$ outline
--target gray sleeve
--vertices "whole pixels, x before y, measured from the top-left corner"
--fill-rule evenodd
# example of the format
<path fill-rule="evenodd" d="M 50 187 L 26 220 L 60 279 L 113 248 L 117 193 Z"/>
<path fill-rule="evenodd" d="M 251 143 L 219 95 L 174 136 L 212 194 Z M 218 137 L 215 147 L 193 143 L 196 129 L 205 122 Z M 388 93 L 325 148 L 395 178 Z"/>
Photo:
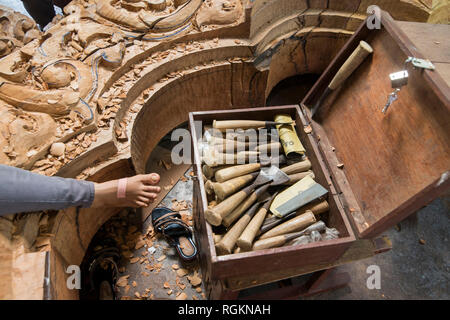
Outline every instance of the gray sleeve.
<path fill-rule="evenodd" d="M 0 215 L 23 212 L 46 210 L 57 210 L 70 207 L 90 207 L 94 199 L 95 190 L 93 182 L 59 177 L 50 177 L 13 167 L 4 165 L 0 165 Z"/>

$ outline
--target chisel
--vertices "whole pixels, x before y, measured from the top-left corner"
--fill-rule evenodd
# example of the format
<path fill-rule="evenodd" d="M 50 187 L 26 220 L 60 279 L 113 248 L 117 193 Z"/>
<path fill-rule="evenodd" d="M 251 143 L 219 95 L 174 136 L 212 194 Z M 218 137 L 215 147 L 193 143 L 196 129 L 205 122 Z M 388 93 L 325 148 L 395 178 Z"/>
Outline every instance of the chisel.
<path fill-rule="evenodd" d="M 209 179 L 213 178 L 216 171 L 233 166 L 231 165 L 226 165 L 215 167 L 211 167 L 205 164 L 202 167 L 202 172 L 207 179 Z"/>
<path fill-rule="evenodd" d="M 238 239 L 236 243 L 243 251 L 247 251 L 251 250 L 253 242 L 256 236 L 259 231 L 260 227 L 264 220 L 267 214 L 269 206 L 276 195 L 276 192 L 258 211 L 249 223 Z"/>
<path fill-rule="evenodd" d="M 211 182 L 211 185 L 215 194 L 219 200 L 223 200 L 230 195 L 234 194 L 238 191 L 256 178 L 259 173 L 257 171 L 252 173 L 248 174 L 231 179 L 225 182 L 219 183 L 215 183 Z"/>
<path fill-rule="evenodd" d="M 230 254 L 234 247 L 238 238 L 249 222 L 256 213 L 260 203 L 256 203 L 243 215 L 223 237 L 215 246 L 218 254 L 221 255 Z"/>
<path fill-rule="evenodd" d="M 308 210 L 312 211 L 316 215 L 323 213 L 329 210 L 328 202 L 324 200 L 318 203 L 309 204 L 303 207 L 297 211 L 290 214 L 280 219 L 276 217 L 269 218 L 264 221 L 263 225 L 260 230 L 260 233 L 264 233 L 281 224 L 297 216 L 304 214 Z"/>
<path fill-rule="evenodd" d="M 213 128 L 216 129 L 223 131 L 223 130 L 232 129 L 244 129 L 242 130 L 251 129 L 266 128 L 272 126 L 274 126 L 278 124 L 286 124 L 283 122 L 266 121 L 248 120 L 238 120 L 220 121 L 214 120 L 213 123 Z"/>
<path fill-rule="evenodd" d="M 304 177 L 309 176 L 313 179 L 315 179 L 315 175 L 314 175 L 313 171 L 309 170 L 309 171 L 288 175 L 290 180 L 283 185 L 292 185 L 304 178 Z"/>
<path fill-rule="evenodd" d="M 311 169 L 311 162 L 308 160 L 304 160 L 285 167 L 281 168 L 282 171 L 289 175 L 307 171 Z"/>
<path fill-rule="evenodd" d="M 251 206 L 259 199 L 262 198 L 269 187 L 269 185 L 266 185 L 256 190 L 238 206 L 228 215 L 224 217 L 222 223 L 225 227 L 229 227 Z M 268 200 L 266 199 L 263 200 L 258 202 L 264 202 Z"/>
<path fill-rule="evenodd" d="M 316 114 L 320 107 L 331 92 L 332 92 L 342 85 L 343 83 L 356 69 L 373 51 L 372 47 L 365 41 L 361 41 L 357 47 L 338 71 L 320 98 L 311 110 L 311 114 L 312 118 Z"/>
<path fill-rule="evenodd" d="M 229 214 L 246 198 L 258 187 L 267 184 L 271 182 L 282 184 L 289 180 L 289 177 L 278 168 L 274 166 L 269 167 L 261 169 L 259 174 L 255 181 L 251 185 L 247 187 L 227 198 L 216 206 L 212 208 L 208 208 L 205 212 L 205 217 L 208 222 L 214 226 L 218 226 L 222 223 L 222 219 Z"/>
<path fill-rule="evenodd" d="M 299 237 L 305 234 L 309 234 L 313 231 L 317 231 L 320 232 L 325 230 L 326 226 L 322 221 L 318 221 L 320 222 L 315 223 L 304 230 L 303 231 L 287 234 L 259 240 L 255 242 L 252 248 L 254 250 L 259 250 L 272 248 L 279 247 L 283 245 L 289 241 Z"/>
<path fill-rule="evenodd" d="M 305 213 L 287 221 L 263 234 L 258 239 L 264 239 L 274 237 L 279 235 L 286 234 L 294 232 L 301 230 L 305 228 L 316 221 L 315 215 L 312 211 L 308 210 Z"/>
<path fill-rule="evenodd" d="M 286 158 L 283 156 L 278 157 L 268 158 L 261 158 L 259 163 L 252 163 L 233 166 L 222 169 L 215 172 L 215 178 L 217 182 L 224 182 L 233 178 L 248 174 L 259 170 L 263 167 L 269 166 L 273 164 L 278 165 L 286 162 Z"/>

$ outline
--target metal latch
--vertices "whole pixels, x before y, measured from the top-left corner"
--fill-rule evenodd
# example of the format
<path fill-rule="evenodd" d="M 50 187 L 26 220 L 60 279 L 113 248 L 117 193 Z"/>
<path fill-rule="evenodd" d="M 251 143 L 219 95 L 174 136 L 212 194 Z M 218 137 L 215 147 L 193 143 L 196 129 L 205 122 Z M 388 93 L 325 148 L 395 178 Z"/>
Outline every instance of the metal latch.
<path fill-rule="evenodd" d="M 406 64 L 411 62 L 412 63 L 414 67 L 431 70 L 435 70 L 435 67 L 431 61 L 427 59 L 423 59 L 412 57 L 407 57 L 409 58 L 405 61 L 405 65 Z"/>
<path fill-rule="evenodd" d="M 391 86 L 395 90 L 389 94 L 387 102 L 381 111 L 385 114 L 391 105 L 394 101 L 398 100 L 398 94 L 403 86 L 407 85 L 408 81 L 409 74 L 407 68 L 408 63 L 412 63 L 414 67 L 418 68 L 431 70 L 435 70 L 435 66 L 433 65 L 431 61 L 423 59 L 412 57 L 408 57 L 404 64 L 404 70 L 398 72 L 392 73 L 389 76 L 391 82 Z"/>

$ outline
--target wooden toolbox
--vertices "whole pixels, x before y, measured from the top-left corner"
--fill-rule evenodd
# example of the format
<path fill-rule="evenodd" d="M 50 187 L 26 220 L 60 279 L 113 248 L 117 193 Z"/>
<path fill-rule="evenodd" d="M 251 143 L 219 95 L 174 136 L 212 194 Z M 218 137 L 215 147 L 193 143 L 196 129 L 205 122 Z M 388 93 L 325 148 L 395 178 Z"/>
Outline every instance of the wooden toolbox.
<path fill-rule="evenodd" d="M 369 30 L 364 22 L 331 63 L 300 105 L 190 113 L 189 118 L 193 143 L 194 170 L 198 179 L 194 184 L 194 220 L 203 274 L 205 282 L 223 281 L 235 277 L 251 277 L 258 274 L 311 265 L 321 265 L 335 261 L 358 239 L 371 239 L 390 228 L 431 201 L 450 188 L 450 119 L 449 88 L 436 72 L 408 67 L 409 80 L 385 115 L 382 110 L 392 89 L 389 74 L 405 69 L 405 61 L 408 57 L 425 58 L 414 47 L 388 14 L 382 12 L 382 29 Z M 204 219 L 204 212 L 207 208 L 207 200 L 198 149 L 199 132 L 194 131 L 194 121 L 202 121 L 202 125 L 211 125 L 213 120 L 229 120 L 244 119 L 273 121 L 275 114 L 289 113 L 296 123 L 296 129 L 316 176 L 315 180 L 328 190 L 327 198 L 330 208 L 324 219 L 328 226 L 336 228 L 341 233 L 338 239 L 296 246 L 291 246 L 220 256 L 216 254 L 211 226 Z M 312 118 L 310 111 L 340 67 L 362 40 L 368 42 L 374 50 L 373 54 L 363 62 L 338 90 L 334 91 L 325 101 L 316 117 Z"/>

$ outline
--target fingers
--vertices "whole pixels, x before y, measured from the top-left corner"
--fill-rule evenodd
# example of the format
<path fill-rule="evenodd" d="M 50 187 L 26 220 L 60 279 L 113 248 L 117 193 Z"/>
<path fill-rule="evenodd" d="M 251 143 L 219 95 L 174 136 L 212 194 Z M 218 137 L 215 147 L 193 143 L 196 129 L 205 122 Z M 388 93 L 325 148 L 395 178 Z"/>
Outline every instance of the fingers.
<path fill-rule="evenodd" d="M 149 205 L 145 203 L 140 201 L 136 201 L 136 205 L 139 207 L 146 207 Z"/>
<path fill-rule="evenodd" d="M 147 185 L 143 187 L 143 191 L 153 193 L 159 193 L 161 190 L 162 189 L 158 186 L 149 186 Z"/>
<path fill-rule="evenodd" d="M 143 175 L 141 181 L 147 184 L 151 184 L 153 185 L 157 184 L 160 180 L 160 176 L 159 175 L 155 173 L 153 173 L 149 174 Z"/>
<path fill-rule="evenodd" d="M 148 197 L 143 196 L 139 196 L 138 195 L 137 200 L 146 204 L 147 207 L 152 200 L 153 202 L 153 199 Z"/>
<path fill-rule="evenodd" d="M 144 197 L 148 198 L 152 200 L 156 199 L 158 195 L 154 193 L 142 192 L 140 195 Z"/>

